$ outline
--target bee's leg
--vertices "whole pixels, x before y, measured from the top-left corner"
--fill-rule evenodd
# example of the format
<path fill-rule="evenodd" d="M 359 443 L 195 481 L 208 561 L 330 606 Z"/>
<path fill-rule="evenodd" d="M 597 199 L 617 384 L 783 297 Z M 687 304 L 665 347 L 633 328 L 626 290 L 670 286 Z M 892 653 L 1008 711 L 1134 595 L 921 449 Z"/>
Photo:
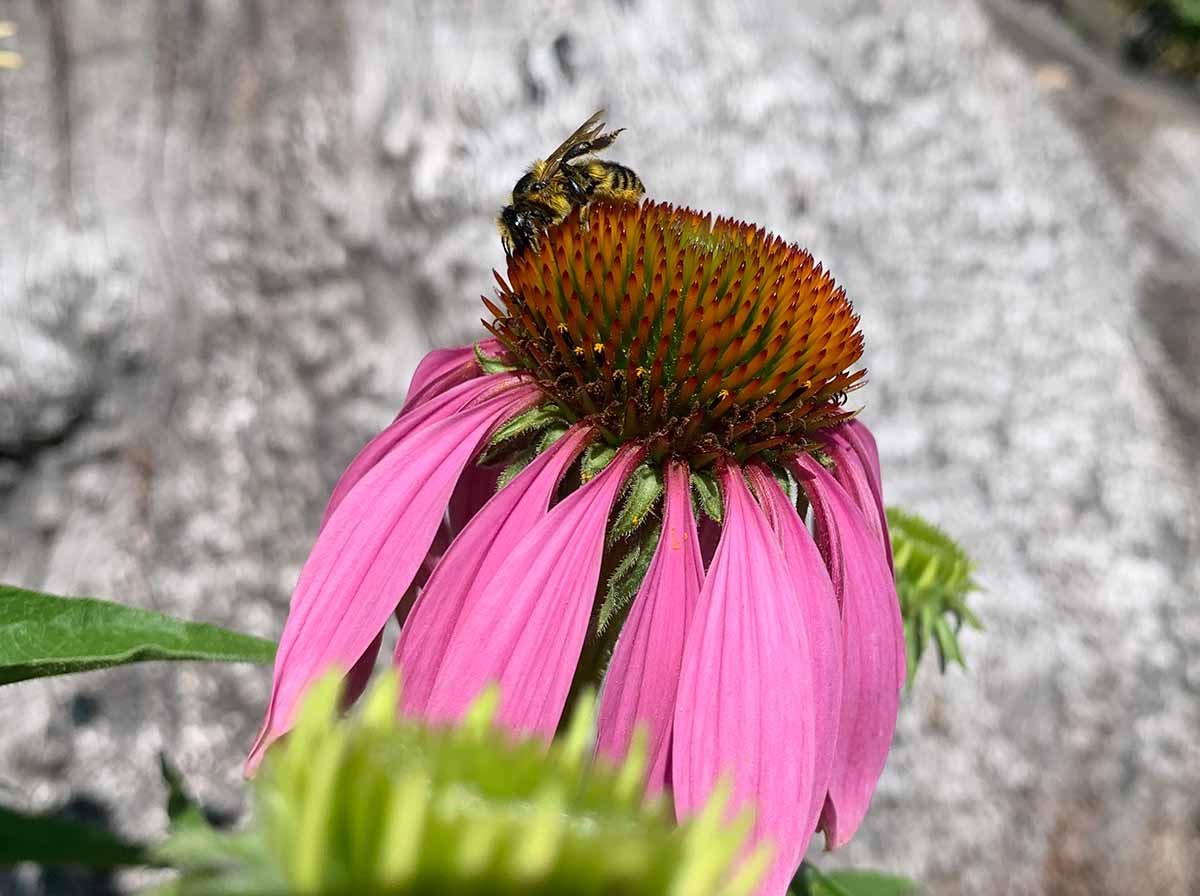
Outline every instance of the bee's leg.
<path fill-rule="evenodd" d="M 587 215 L 588 207 L 594 187 L 592 182 L 585 173 L 581 171 L 575 166 L 564 166 L 567 176 L 564 186 L 564 190 L 572 206 L 579 209 L 579 221 L 581 230 L 586 231 L 588 227 Z"/>
<path fill-rule="evenodd" d="M 582 173 L 574 166 L 563 166 L 565 176 L 563 189 L 569 201 L 574 205 L 583 205 L 590 199 L 590 183 Z"/>
<path fill-rule="evenodd" d="M 570 148 L 562 157 L 562 162 L 567 162 L 578 157 L 598 152 L 610 146 L 624 129 L 623 128 L 604 134 L 600 135 L 593 139 L 581 141 Z"/>
<path fill-rule="evenodd" d="M 598 152 L 610 146 L 625 128 L 620 128 L 606 134 L 601 135 L 590 141 L 590 152 Z"/>

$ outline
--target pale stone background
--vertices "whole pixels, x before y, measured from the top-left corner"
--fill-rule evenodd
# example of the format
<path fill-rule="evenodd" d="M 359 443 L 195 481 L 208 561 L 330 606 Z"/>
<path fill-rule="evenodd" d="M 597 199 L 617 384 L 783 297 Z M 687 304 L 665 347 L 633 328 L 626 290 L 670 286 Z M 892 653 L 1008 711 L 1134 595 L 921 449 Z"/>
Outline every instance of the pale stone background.
<path fill-rule="evenodd" d="M 1200 891 L 1200 620 L 1196 489 L 1200 337 L 1200 124 L 1184 105 L 1140 104 L 1009 21 L 999 30 L 975 0 L 873 0 L 677 5 L 661 0 L 509 3 L 0 0 L 0 19 L 15 20 L 25 68 L 0 74 L 0 580 L 69 593 L 90 593 L 275 636 L 331 483 L 359 445 L 393 415 L 421 351 L 473 337 L 492 268 L 503 260 L 490 220 L 522 166 L 602 105 L 626 131 L 613 154 L 641 173 L 654 196 L 755 220 L 805 244 L 830 265 L 862 311 L 871 373 L 864 416 L 880 436 L 890 500 L 918 509 L 960 537 L 979 561 L 985 633 L 964 639 L 972 672 L 923 670 L 868 823 L 843 859 L 915 875 L 931 894 L 1185 894 Z M 34 809 L 71 805 L 131 836 L 156 836 L 166 823 L 154 756 L 167 749 L 211 807 L 238 812 L 240 766 L 266 695 L 267 669 L 138 668 L 0 689 L 0 799 Z M 41 882 L 29 871 L 0 879 L 0 890 L 66 892 L 70 874 Z"/>

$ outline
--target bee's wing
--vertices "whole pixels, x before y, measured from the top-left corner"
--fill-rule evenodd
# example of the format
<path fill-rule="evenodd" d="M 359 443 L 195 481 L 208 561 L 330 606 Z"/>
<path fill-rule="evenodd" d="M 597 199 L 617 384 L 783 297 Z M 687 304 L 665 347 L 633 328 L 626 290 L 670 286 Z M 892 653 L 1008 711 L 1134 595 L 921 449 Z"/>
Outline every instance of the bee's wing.
<path fill-rule="evenodd" d="M 573 148 L 580 144 L 596 138 L 602 130 L 605 123 L 603 119 L 606 110 L 601 109 L 595 113 L 546 158 L 543 179 L 548 180 L 559 168 L 565 155 Z"/>

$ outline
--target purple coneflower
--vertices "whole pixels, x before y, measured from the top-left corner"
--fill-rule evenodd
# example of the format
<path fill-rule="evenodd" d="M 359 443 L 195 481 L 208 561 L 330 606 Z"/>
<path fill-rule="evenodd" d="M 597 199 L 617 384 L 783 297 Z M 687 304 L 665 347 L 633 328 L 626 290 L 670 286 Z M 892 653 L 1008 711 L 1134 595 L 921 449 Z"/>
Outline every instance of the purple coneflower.
<path fill-rule="evenodd" d="M 773 862 L 762 892 L 782 893 L 817 828 L 831 849 L 848 841 L 864 817 L 893 735 L 905 658 L 874 439 L 845 407 L 846 392 L 861 382 L 862 334 L 846 296 L 808 253 L 749 225 L 653 203 L 590 206 L 585 226 L 576 214 L 547 234 L 538 248 L 511 260 L 486 324 L 495 338 L 471 347 L 433 352 L 420 364 L 401 415 L 359 453 L 334 489 L 316 544 L 302 571 L 279 648 L 270 705 L 248 767 L 291 725 L 300 694 L 330 667 L 347 670 L 349 700 L 362 690 L 390 615 L 403 620 L 395 659 L 404 679 L 402 711 L 439 721 L 457 719 L 488 683 L 500 683 L 500 720 L 516 731 L 552 737 L 576 688 L 602 684 L 597 752 L 621 758 L 639 727 L 648 734 L 649 795 L 669 790 L 681 817 L 702 807 L 722 776 L 733 783 L 733 807 L 755 806 L 755 840 L 773 843 Z M 815 538 L 804 521 L 811 507 Z"/>

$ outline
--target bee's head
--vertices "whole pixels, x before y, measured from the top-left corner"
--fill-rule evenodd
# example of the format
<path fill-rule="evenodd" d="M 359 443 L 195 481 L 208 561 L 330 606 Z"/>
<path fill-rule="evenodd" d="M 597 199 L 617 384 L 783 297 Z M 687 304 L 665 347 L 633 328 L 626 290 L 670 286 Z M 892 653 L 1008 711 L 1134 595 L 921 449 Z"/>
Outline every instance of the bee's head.
<path fill-rule="evenodd" d="M 528 211 L 513 205 L 508 205 L 502 209 L 497 220 L 497 225 L 506 254 L 511 256 L 533 243 L 535 239 L 535 221 Z"/>
<path fill-rule="evenodd" d="M 537 191 L 545 188 L 545 183 L 539 180 L 534 172 L 531 171 L 524 174 L 516 183 L 513 188 L 513 193 L 514 197 L 528 195 Z"/>

